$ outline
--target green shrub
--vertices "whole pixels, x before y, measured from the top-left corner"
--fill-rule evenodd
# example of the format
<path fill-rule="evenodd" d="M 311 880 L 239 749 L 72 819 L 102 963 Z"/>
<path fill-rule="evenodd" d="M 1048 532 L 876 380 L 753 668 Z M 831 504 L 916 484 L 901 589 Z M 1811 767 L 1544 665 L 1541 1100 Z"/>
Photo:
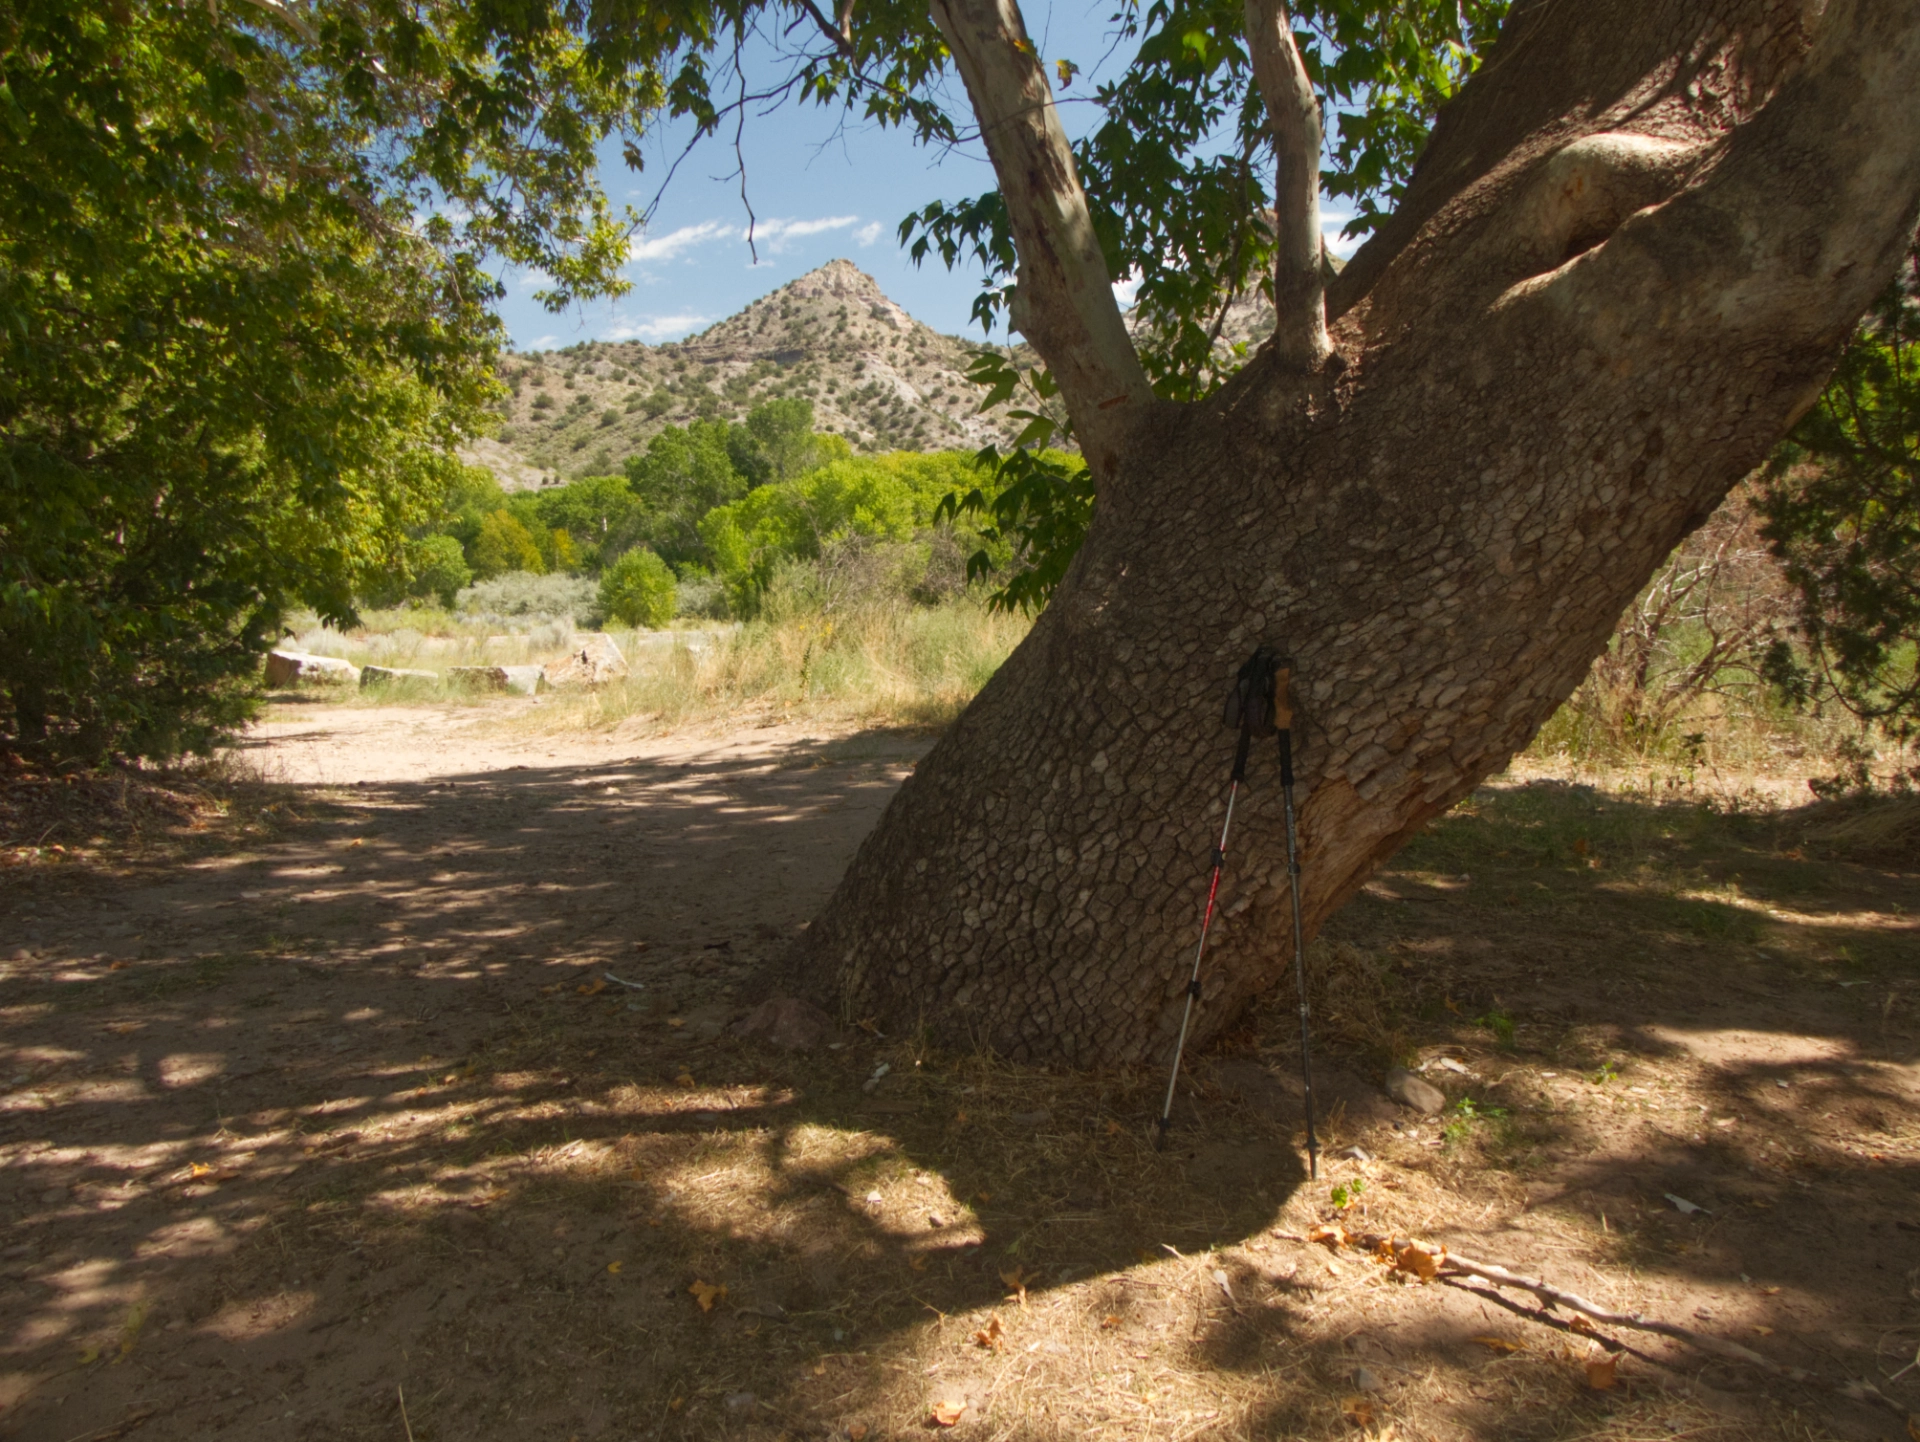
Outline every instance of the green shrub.
<path fill-rule="evenodd" d="M 449 535 L 431 535 L 409 546 L 409 567 L 412 574 L 410 595 L 420 598 L 435 598 L 443 607 L 452 608 L 456 594 L 472 583 L 473 575 L 458 541 Z"/>
<path fill-rule="evenodd" d="M 637 548 L 622 555 L 603 571 L 599 589 L 600 608 L 607 616 L 630 626 L 657 629 L 666 625 L 674 615 L 676 603 L 676 581 L 670 568 L 654 552 Z"/>

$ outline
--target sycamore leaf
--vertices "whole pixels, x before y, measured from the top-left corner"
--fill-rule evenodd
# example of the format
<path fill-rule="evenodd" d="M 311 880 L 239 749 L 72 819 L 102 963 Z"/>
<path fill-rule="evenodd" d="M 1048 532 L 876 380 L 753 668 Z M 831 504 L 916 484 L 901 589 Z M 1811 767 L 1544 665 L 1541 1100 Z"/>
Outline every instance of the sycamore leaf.
<path fill-rule="evenodd" d="M 1375 1417 L 1373 1405 L 1370 1399 L 1358 1394 L 1346 1397 L 1342 1403 L 1342 1412 L 1348 1421 L 1357 1426 L 1370 1428 L 1374 1425 Z"/>
<path fill-rule="evenodd" d="M 190 1175 L 196 1178 L 203 1177 L 213 1174 L 214 1168 L 211 1164 L 196 1162 L 190 1165 Z"/>
<path fill-rule="evenodd" d="M 1514 1353 L 1526 1351 L 1526 1344 L 1490 1335 L 1483 1335 L 1470 1338 L 1473 1342 L 1483 1346 L 1496 1353 Z"/>
<path fill-rule="evenodd" d="M 1616 1385 L 1616 1370 L 1618 1359 L 1616 1355 L 1588 1357 L 1585 1363 L 1586 1385 L 1592 1390 L 1610 1390 Z"/>
<path fill-rule="evenodd" d="M 697 1084 L 690 1071 L 683 1069 L 676 1077 L 676 1084 L 684 1089 L 693 1089 Z"/>
<path fill-rule="evenodd" d="M 1117 1330 L 1121 1325 L 1121 1318 L 1116 1314 L 1109 1314 L 1102 1319 L 1099 1327 L 1103 1330 Z"/>
<path fill-rule="evenodd" d="M 952 1427 L 958 1424 L 968 1405 L 964 1398 L 944 1397 L 933 1400 L 931 1407 L 931 1420 L 937 1425 L 943 1427 Z"/>
<path fill-rule="evenodd" d="M 846 1429 L 847 1435 L 851 1442 L 863 1442 L 870 1432 L 866 1423 L 856 1421 L 848 1425 Z"/>
<path fill-rule="evenodd" d="M 595 977 L 591 982 L 576 987 L 576 991 L 579 995 L 586 996 L 595 995 L 607 989 L 607 984 L 604 978 Z"/>
<path fill-rule="evenodd" d="M 1438 1274 L 1439 1266 L 1445 1255 L 1445 1248 L 1415 1241 L 1398 1250 L 1396 1257 L 1396 1270 L 1414 1275 L 1424 1282 L 1433 1280 Z"/>
<path fill-rule="evenodd" d="M 1307 1241 L 1311 1243 L 1321 1243 L 1335 1250 L 1346 1244 L 1348 1237 L 1345 1229 L 1338 1226 L 1323 1225 L 1313 1227 L 1307 1234 Z"/>
<path fill-rule="evenodd" d="M 1003 1348 L 1005 1344 L 1004 1328 L 998 1312 L 991 1315 L 987 1325 L 973 1334 L 973 1341 L 979 1346 L 988 1350 L 998 1350 Z"/>
<path fill-rule="evenodd" d="M 694 1296 L 703 1312 L 710 1312 L 717 1303 L 724 1300 L 727 1295 L 727 1287 L 723 1284 L 715 1285 L 696 1279 L 687 1290 Z"/>
<path fill-rule="evenodd" d="M 617 1260 L 608 1264 L 606 1271 L 611 1275 L 619 1275 L 623 1266 L 623 1262 Z"/>

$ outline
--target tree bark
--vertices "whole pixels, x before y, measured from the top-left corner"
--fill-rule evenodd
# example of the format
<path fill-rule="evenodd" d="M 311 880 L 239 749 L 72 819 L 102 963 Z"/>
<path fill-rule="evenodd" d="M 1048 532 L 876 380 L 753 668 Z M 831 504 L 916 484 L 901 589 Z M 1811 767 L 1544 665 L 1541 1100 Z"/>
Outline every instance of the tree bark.
<path fill-rule="evenodd" d="M 1019 263 L 1010 321 L 1045 356 L 1074 422 L 1075 434 L 1098 481 L 1113 476 L 1134 421 L 1155 399 L 1112 294 L 1112 279 L 1094 232 L 1085 198 L 1036 48 L 1028 37 L 1016 0 L 934 0 L 932 15 L 955 58 L 1005 197 Z"/>
<path fill-rule="evenodd" d="M 1319 207 L 1319 170 L 1323 138 L 1319 105 L 1294 39 L 1289 14 L 1280 0 L 1245 0 L 1248 47 L 1276 158 L 1274 292 L 1276 322 L 1269 345 L 1279 365 L 1298 372 L 1316 370 L 1331 354 L 1324 300 L 1325 259 Z"/>
<path fill-rule="evenodd" d="M 1856 319 L 1898 264 L 1920 203 L 1920 15 L 1907 0 L 1831 0 L 1823 15 L 1797 0 L 1539 0 L 1518 6 L 1489 63 L 1438 125 L 1401 213 L 1350 265 L 1328 299 L 1339 364 L 1303 375 L 1269 350 L 1207 402 L 1143 414 L 1118 458 L 1083 550 L 1033 632 L 907 781 L 808 936 L 807 973 L 850 1014 L 1035 1061 L 1161 1062 L 1171 1048 L 1233 748 L 1220 708 L 1238 664 L 1261 642 L 1295 655 L 1305 915 L 1309 935 L 1414 831 L 1504 764 L 1573 690 L 1645 578 L 1813 400 Z M 1197 1028 L 1204 1042 L 1286 972 L 1290 923 L 1275 758 L 1258 753 L 1240 806 Z"/>

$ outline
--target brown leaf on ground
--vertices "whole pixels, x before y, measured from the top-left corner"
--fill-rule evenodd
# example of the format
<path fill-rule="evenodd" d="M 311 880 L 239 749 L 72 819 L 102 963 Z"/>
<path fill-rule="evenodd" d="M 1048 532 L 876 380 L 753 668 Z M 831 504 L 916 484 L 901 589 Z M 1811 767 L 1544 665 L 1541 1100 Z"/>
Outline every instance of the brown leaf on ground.
<path fill-rule="evenodd" d="M 931 1420 L 937 1425 L 943 1427 L 952 1427 L 958 1424 L 967 1407 L 967 1402 L 962 1398 L 938 1398 L 931 1403 Z"/>
<path fill-rule="evenodd" d="M 676 1084 L 684 1089 L 693 1089 L 697 1084 L 689 1070 L 682 1070 L 675 1078 Z"/>
<path fill-rule="evenodd" d="M 696 1279 L 687 1290 L 694 1296 L 703 1312 L 710 1312 L 716 1304 L 727 1296 L 727 1287 L 723 1284 L 715 1285 Z"/>
<path fill-rule="evenodd" d="M 576 992 L 583 996 L 591 996 L 599 994 L 607 989 L 607 983 L 604 978 L 595 977 L 592 981 L 576 987 Z"/>
<path fill-rule="evenodd" d="M 1915 1442 L 1920 1442 L 1920 1415 L 1910 1415 L 1907 1420 L 1907 1431 L 1910 1438 Z"/>
<path fill-rule="evenodd" d="M 1497 1353 L 1515 1353 L 1525 1351 L 1527 1346 L 1523 1343 L 1489 1335 L 1474 1336 L 1469 1340 Z"/>
<path fill-rule="evenodd" d="M 1350 1422 L 1357 1426 L 1371 1428 L 1375 1421 L 1375 1412 L 1371 1399 L 1355 1394 L 1342 1400 L 1342 1414 Z"/>
<path fill-rule="evenodd" d="M 846 1428 L 847 1435 L 851 1442 L 863 1442 L 870 1432 L 867 1424 L 860 1422 L 852 1422 Z"/>
<path fill-rule="evenodd" d="M 1445 1248 L 1413 1240 L 1396 1252 L 1396 1270 L 1416 1276 L 1424 1282 L 1433 1280 L 1438 1274 L 1440 1264 L 1445 1259 Z"/>
<path fill-rule="evenodd" d="M 1310 1243 L 1318 1243 L 1326 1245 L 1331 1249 L 1337 1249 L 1347 1244 L 1348 1235 L 1343 1227 L 1327 1225 L 1314 1226 L 1306 1235 L 1306 1240 Z"/>
<path fill-rule="evenodd" d="M 973 1334 L 973 1340 L 978 1346 L 990 1350 L 997 1350 L 1003 1348 L 1005 1344 L 1004 1326 L 997 1312 L 991 1315 L 987 1325 Z"/>
<path fill-rule="evenodd" d="M 1010 1271 L 1004 1271 L 1000 1273 L 1001 1280 L 1011 1289 L 1023 1306 L 1027 1303 L 1027 1285 L 1036 1278 L 1024 1273 L 1021 1267 L 1017 1266 Z"/>
<path fill-rule="evenodd" d="M 1592 1322 L 1582 1314 L 1574 1313 L 1569 1317 L 1568 1324 L 1570 1330 L 1578 1334 L 1588 1336 L 1596 1336 L 1597 1332 Z"/>
<path fill-rule="evenodd" d="M 1121 1325 L 1121 1318 L 1116 1314 L 1109 1314 L 1102 1319 L 1100 1326 L 1101 1330 L 1117 1330 Z"/>
<path fill-rule="evenodd" d="M 1618 1357 L 1614 1355 L 1589 1357 L 1585 1363 L 1586 1386 L 1594 1390 L 1611 1390 L 1616 1384 L 1616 1372 Z"/>

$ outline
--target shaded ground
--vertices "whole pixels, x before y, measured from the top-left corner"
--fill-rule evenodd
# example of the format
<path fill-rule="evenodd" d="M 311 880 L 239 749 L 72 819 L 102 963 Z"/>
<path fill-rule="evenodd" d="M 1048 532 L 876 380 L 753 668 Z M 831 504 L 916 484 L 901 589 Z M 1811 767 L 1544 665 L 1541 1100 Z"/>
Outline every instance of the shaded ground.
<path fill-rule="evenodd" d="M 809 1053 L 781 1054 L 724 1030 L 758 995 L 751 978 L 817 907 L 926 739 L 878 733 L 821 741 L 782 731 L 648 745 L 516 739 L 475 713 L 283 712 L 264 770 L 293 784 L 140 853 L 34 854 L 0 875 L 0 1434 L 36 1439 L 918 1436 L 935 1402 L 964 1402 L 964 1437 L 1901 1437 L 1920 1402 L 1920 1312 L 1920 876 L 1897 848 L 1874 852 L 1823 814 L 1759 815 L 1544 782 L 1490 788 L 1415 844 L 1344 914 L 1316 953 L 1328 1165 L 1304 1180 L 1285 998 L 1192 1072 L 1173 1147 L 1150 1148 L 1158 1078 L 1021 1071 L 854 1028 Z M 1583 1363 L 1602 1343 L 1465 1285 L 1402 1285 L 1367 1259 L 1285 1239 L 1337 1214 L 1353 1230 L 1410 1231 L 1622 1306 L 1737 1340 L 1830 1381 L 1873 1381 L 1895 1405 L 1850 1399 L 1624 1331 L 1615 1388 L 1590 1390 Z M 1393 1058 L 1419 1060 L 1453 1105 L 1436 1119 L 1395 1108 L 1372 1084 Z"/>

